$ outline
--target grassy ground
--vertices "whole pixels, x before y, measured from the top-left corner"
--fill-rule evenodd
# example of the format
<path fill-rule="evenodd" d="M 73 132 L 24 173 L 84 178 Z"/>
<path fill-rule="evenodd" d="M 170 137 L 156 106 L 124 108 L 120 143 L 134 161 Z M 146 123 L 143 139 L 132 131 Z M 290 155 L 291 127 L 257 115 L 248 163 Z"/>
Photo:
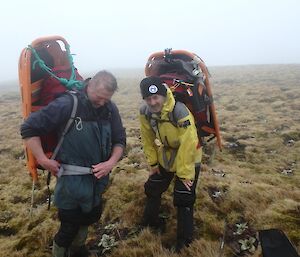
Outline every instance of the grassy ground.
<path fill-rule="evenodd" d="M 162 204 L 162 214 L 167 218 L 167 233 L 158 235 L 147 229 L 137 234 L 137 225 L 141 218 L 145 197 L 143 191 L 143 184 L 147 178 L 147 168 L 141 148 L 137 115 L 141 102 L 137 85 L 142 77 L 140 72 L 135 76 L 118 75 L 120 90 L 114 98 L 120 110 L 128 136 L 128 144 L 125 157 L 112 172 L 109 186 L 104 195 L 105 205 L 101 221 L 90 229 L 88 245 L 100 257 L 104 248 L 98 246 L 105 238 L 104 234 L 109 235 L 111 245 L 114 238 L 118 244 L 102 254 L 116 257 L 175 256 L 217 257 L 220 251 L 220 239 L 225 234 L 225 243 L 224 256 L 239 256 L 241 244 L 237 240 L 255 238 L 258 230 L 270 228 L 283 229 L 300 253 L 300 84 L 300 65 L 268 65 L 264 66 L 244 66 L 211 68 L 214 97 L 218 112 L 223 140 L 223 151 L 214 150 L 214 143 L 209 143 L 205 149 L 206 154 L 199 183 L 197 189 L 197 200 L 195 208 L 195 240 L 190 248 L 186 249 L 179 255 L 172 253 L 169 249 L 175 243 L 176 233 L 176 211 L 172 205 L 172 187 L 164 194 Z M 32 216 L 29 216 L 32 186 L 31 180 L 26 171 L 23 148 L 19 133 L 19 127 L 22 121 L 20 113 L 20 98 L 17 92 L 3 91 L 0 97 L 0 256 L 20 257 L 24 256 L 43 257 L 49 256 L 52 239 L 58 227 L 55 206 L 47 211 L 47 191 L 45 185 L 46 174 L 41 173 L 39 182 L 35 190 L 35 201 Z M 243 251 L 250 256 L 258 257 L 261 251 L 259 246 L 254 252 Z M 239 225 L 246 224 L 247 228 L 237 233 Z M 53 190 L 55 182 L 53 178 L 51 186 Z"/>

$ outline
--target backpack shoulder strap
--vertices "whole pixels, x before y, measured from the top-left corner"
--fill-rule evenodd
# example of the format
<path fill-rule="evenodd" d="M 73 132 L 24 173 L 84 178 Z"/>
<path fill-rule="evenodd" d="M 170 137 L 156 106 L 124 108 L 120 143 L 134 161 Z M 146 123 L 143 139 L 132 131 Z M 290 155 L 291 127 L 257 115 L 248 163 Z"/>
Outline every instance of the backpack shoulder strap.
<path fill-rule="evenodd" d="M 147 120 L 150 119 L 151 113 L 150 113 L 148 108 L 146 104 L 145 104 L 141 106 L 140 109 L 140 113 L 141 115 L 145 115 Z"/>
<path fill-rule="evenodd" d="M 152 114 L 149 109 L 147 105 L 144 105 L 140 107 L 140 114 L 145 116 L 146 120 L 151 124 L 153 119 Z"/>
<path fill-rule="evenodd" d="M 169 119 L 172 124 L 176 127 L 178 126 L 178 121 L 183 118 L 189 115 L 188 109 L 183 102 L 176 101 L 173 111 L 169 113 Z"/>
<path fill-rule="evenodd" d="M 55 148 L 51 157 L 52 161 L 53 160 L 55 159 L 62 144 L 64 140 L 64 138 L 69 129 L 73 123 L 77 111 L 78 103 L 78 99 L 77 95 L 75 91 L 66 91 L 72 96 L 73 100 L 73 105 L 70 117 L 66 124 L 58 142 L 58 143 Z M 47 181 L 48 199 L 49 199 L 48 204 L 48 210 L 50 210 L 51 200 L 50 202 L 51 196 L 50 183 L 51 177 L 51 173 L 50 171 L 48 172 Z"/>
<path fill-rule="evenodd" d="M 72 91 L 68 91 L 68 93 L 72 96 L 73 100 L 73 105 L 70 117 L 66 124 L 58 142 L 57 146 L 55 148 L 51 157 L 51 159 L 55 159 L 60 148 L 63 142 L 64 138 L 66 134 L 73 122 L 77 111 L 78 103 L 78 98 L 76 94 L 76 92 Z"/>
<path fill-rule="evenodd" d="M 140 107 L 140 114 L 145 116 L 146 119 L 149 123 L 151 127 L 155 134 L 158 130 L 158 122 L 157 118 L 154 118 L 147 105 L 144 105 Z"/>

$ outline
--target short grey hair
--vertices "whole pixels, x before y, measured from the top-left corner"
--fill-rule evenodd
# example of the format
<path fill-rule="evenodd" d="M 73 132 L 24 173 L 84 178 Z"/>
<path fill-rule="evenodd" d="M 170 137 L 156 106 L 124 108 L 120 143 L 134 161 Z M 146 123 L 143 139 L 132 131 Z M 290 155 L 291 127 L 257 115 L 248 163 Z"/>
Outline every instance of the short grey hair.
<path fill-rule="evenodd" d="M 117 81 L 114 75 L 111 73 L 105 70 L 102 70 L 95 74 L 94 76 L 91 80 L 95 87 L 102 85 L 104 88 L 111 92 L 115 92 L 118 88 Z"/>

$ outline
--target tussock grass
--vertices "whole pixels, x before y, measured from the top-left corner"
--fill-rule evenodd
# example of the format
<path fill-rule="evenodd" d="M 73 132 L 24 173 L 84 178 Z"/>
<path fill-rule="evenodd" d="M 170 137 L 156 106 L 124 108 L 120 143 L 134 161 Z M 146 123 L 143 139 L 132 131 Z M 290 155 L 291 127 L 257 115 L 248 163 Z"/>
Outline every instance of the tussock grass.
<path fill-rule="evenodd" d="M 124 157 L 111 173 L 109 186 L 104 195 L 104 209 L 100 222 L 91 227 L 88 242 L 89 247 L 96 249 L 106 225 L 117 224 L 118 246 L 110 250 L 106 256 L 144 257 L 149 256 L 164 257 L 191 256 L 208 257 L 219 256 L 220 239 L 224 234 L 224 224 L 226 220 L 228 227 L 234 227 L 236 223 L 245 222 L 255 231 L 270 228 L 279 228 L 285 232 L 300 251 L 300 159 L 300 108 L 299 65 L 260 65 L 211 68 L 215 104 L 218 111 L 224 146 L 222 153 L 215 149 L 211 141 L 205 148 L 204 162 L 197 188 L 197 198 L 195 206 L 195 241 L 179 255 L 171 251 L 176 239 L 176 210 L 172 203 L 172 185 L 163 196 L 161 212 L 167 219 L 167 233 L 159 235 L 148 229 L 137 231 L 143 212 L 145 198 L 143 185 L 148 176 L 148 168 L 142 151 L 138 119 L 139 107 L 142 102 L 139 92 L 138 85 L 143 76 L 140 71 L 135 74 L 124 72 L 118 75 L 120 88 L 114 98 L 117 103 L 127 131 L 128 143 Z M 34 192 L 35 200 L 32 217 L 29 216 L 30 210 L 32 183 L 25 166 L 24 153 L 19 133 L 19 127 L 22 121 L 20 113 L 20 98 L 17 92 L 5 92 L 0 97 L 0 255 L 18 257 L 28 256 L 45 257 L 51 256 L 50 245 L 59 225 L 54 205 L 47 211 L 46 173 L 41 173 L 39 181 Z M 239 247 L 238 242 L 226 241 L 223 255 L 230 257 L 236 253 L 232 246 Z M 257 257 L 261 251 L 259 247 L 252 256 Z M 55 182 L 52 178 L 51 189 L 53 190 Z"/>

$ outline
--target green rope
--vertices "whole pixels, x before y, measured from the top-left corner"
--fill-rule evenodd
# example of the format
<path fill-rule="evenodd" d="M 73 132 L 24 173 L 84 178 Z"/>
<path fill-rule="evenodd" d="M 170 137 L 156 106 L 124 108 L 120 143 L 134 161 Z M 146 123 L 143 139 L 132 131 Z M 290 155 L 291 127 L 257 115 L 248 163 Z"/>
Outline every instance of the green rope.
<path fill-rule="evenodd" d="M 54 74 L 51 68 L 48 67 L 45 63 L 39 56 L 35 49 L 30 45 L 28 45 L 28 49 L 31 50 L 31 51 L 34 56 L 36 60 L 33 62 L 32 67 L 33 71 L 36 67 L 38 64 L 40 68 L 56 79 L 64 86 L 69 90 L 74 88 L 81 89 L 84 85 L 82 81 L 80 81 L 76 80 L 76 76 L 75 69 L 73 62 L 73 58 L 70 52 L 70 48 L 69 45 L 66 45 L 66 49 L 69 62 L 71 69 L 71 75 L 69 79 L 59 77 Z"/>

